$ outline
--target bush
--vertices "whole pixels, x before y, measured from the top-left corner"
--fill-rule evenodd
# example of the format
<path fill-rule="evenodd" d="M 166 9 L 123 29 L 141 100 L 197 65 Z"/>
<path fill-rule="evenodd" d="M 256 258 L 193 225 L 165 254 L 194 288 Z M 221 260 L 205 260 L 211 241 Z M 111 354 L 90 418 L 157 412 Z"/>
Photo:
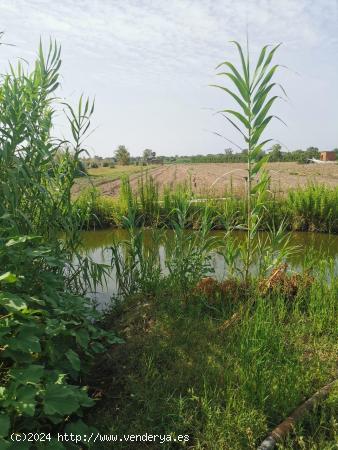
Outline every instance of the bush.
<path fill-rule="evenodd" d="M 104 162 L 103 162 L 102 166 L 105 167 L 109 167 L 109 163 L 106 161 Z"/>
<path fill-rule="evenodd" d="M 1 301 L 0 314 L 0 331 L 2 347 L 1 358 L 0 404 L 4 411 L 0 416 L 0 433 L 4 438 L 12 431 L 28 432 L 34 429 L 49 431 L 51 427 L 62 429 L 66 422 L 78 415 L 82 416 L 84 409 L 94 404 L 85 387 L 80 387 L 80 380 L 87 373 L 91 359 L 105 349 L 106 344 L 111 344 L 119 341 L 110 333 L 106 333 L 92 321 L 98 317 L 88 299 L 67 293 L 66 279 L 56 273 L 56 269 L 64 264 L 62 259 L 54 257 L 51 249 L 36 238 L 23 236 L 0 242 L 0 265 L 5 272 L 0 277 L 0 297 Z"/>
<path fill-rule="evenodd" d="M 94 163 L 91 163 L 91 168 L 98 168 L 99 166 L 96 162 L 92 162 Z"/>

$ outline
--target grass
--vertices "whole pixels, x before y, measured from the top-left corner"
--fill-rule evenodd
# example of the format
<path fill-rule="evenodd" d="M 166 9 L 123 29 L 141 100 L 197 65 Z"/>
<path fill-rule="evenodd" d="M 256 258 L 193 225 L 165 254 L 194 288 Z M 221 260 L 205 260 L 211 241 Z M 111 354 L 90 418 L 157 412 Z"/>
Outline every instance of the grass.
<path fill-rule="evenodd" d="M 132 197 L 138 224 L 157 227 L 170 226 L 172 213 L 183 201 L 189 204 L 188 218 L 185 225 L 188 228 L 197 228 L 206 207 L 210 212 L 213 229 L 226 229 L 231 226 L 237 226 L 244 223 L 246 212 L 246 202 L 242 196 L 236 196 L 230 191 L 224 193 L 225 200 L 218 200 L 212 197 L 206 198 L 202 201 L 194 199 L 188 184 L 178 185 L 174 188 L 166 187 L 161 195 L 157 186 L 150 175 L 145 178 L 140 178 L 136 192 L 132 195 L 130 189 L 125 187 L 121 190 L 119 198 L 102 195 L 98 189 L 90 189 L 84 190 L 75 202 L 75 209 L 82 213 L 86 210 L 88 215 L 87 229 L 111 226 L 123 227 L 123 216 L 127 214 L 129 202 L 127 194 Z M 312 184 L 302 189 L 292 190 L 286 196 L 268 195 L 264 205 L 264 209 L 260 227 L 267 230 L 269 226 L 280 224 L 283 220 L 289 230 L 300 231 L 312 231 L 338 233 L 338 187 L 330 188 L 323 185 L 316 185 Z M 124 179 L 124 186 L 128 185 L 128 179 Z"/>
<path fill-rule="evenodd" d="M 112 180 L 120 179 L 122 175 L 129 175 L 141 172 L 145 170 L 145 167 L 140 165 L 139 166 L 135 165 L 127 165 L 123 166 L 121 165 L 117 165 L 113 168 L 107 167 L 92 168 L 88 169 L 88 174 L 92 177 L 100 177 L 102 176 L 107 177 Z M 147 166 L 147 169 L 150 169 L 155 166 Z"/>
<path fill-rule="evenodd" d="M 155 166 L 150 165 L 145 167 L 141 165 L 128 165 L 124 166 L 120 165 L 116 165 L 113 168 L 109 167 L 88 168 L 88 177 L 81 177 L 77 178 L 75 184 L 73 188 L 73 193 L 78 194 L 84 188 L 92 186 L 96 187 L 106 183 L 118 180 L 125 176 L 130 176 L 144 172 L 146 170 L 151 169 Z"/>
<path fill-rule="evenodd" d="M 329 264 L 320 267 L 311 286 L 300 289 L 296 295 L 289 299 L 278 289 L 268 295 L 261 295 L 255 286 L 246 300 L 229 287 L 222 295 L 208 295 L 192 288 L 188 300 L 172 289 L 164 279 L 158 295 L 131 295 L 106 318 L 107 327 L 115 327 L 127 343 L 113 350 L 94 374 L 95 382 L 102 385 L 103 400 L 90 416 L 90 422 L 99 428 L 102 433 L 121 434 L 134 434 L 189 435 L 189 442 L 185 444 L 169 442 L 160 445 L 164 449 L 190 448 L 197 449 L 254 449 L 270 430 L 291 412 L 295 407 L 336 376 L 337 336 L 338 279 L 333 277 L 331 284 L 327 284 L 327 274 L 331 271 Z M 337 423 L 335 419 L 338 408 L 338 396 L 333 393 L 323 408 L 299 425 L 300 434 L 290 437 L 283 448 L 298 449 L 333 449 L 337 438 Z M 159 448 L 158 444 L 124 443 L 115 447 L 123 449 Z M 103 444 L 94 448 L 110 448 Z"/>

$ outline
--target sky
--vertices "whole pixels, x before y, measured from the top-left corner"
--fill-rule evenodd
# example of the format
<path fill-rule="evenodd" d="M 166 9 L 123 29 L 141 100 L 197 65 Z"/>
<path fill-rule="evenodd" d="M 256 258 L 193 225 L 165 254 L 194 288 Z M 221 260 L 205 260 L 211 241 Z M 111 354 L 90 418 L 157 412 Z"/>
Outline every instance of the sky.
<path fill-rule="evenodd" d="M 0 74 L 8 69 L 8 63 L 23 58 L 32 66 L 40 38 L 47 45 L 50 37 L 57 40 L 62 46 L 61 86 L 57 94 L 75 106 L 81 93 L 95 99 L 95 111 L 92 123 L 92 133 L 85 143 L 91 155 L 112 156 L 117 145 L 124 144 L 134 156 L 141 155 L 145 148 L 150 148 L 159 155 L 183 155 L 221 153 L 230 145 L 227 138 L 242 146 L 240 139 L 217 111 L 232 106 L 232 101 L 221 91 L 209 85 L 227 81 L 216 76 L 215 66 L 224 60 L 239 61 L 231 39 L 245 44 L 248 29 L 251 56 L 255 59 L 262 45 L 283 42 L 274 60 L 285 67 L 279 73 L 278 80 L 286 90 L 288 97 L 286 101 L 280 101 L 273 110 L 286 124 L 276 121 L 266 130 L 265 137 L 275 139 L 285 151 L 316 146 L 323 150 L 338 147 L 338 0 L 89 0 L 0 0 L 0 30 L 5 31 L 4 41 L 16 46 L 0 46 Z M 56 119 L 55 134 L 67 136 L 66 125 L 61 110 Z"/>

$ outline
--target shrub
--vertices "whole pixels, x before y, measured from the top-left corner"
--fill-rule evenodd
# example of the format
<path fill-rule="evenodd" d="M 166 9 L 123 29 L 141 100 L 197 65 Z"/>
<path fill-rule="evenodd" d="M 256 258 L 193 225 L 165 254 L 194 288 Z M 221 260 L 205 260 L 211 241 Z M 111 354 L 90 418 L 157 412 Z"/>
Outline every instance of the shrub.
<path fill-rule="evenodd" d="M 0 416 L 0 434 L 5 438 L 10 432 L 28 432 L 34 429 L 49 431 L 52 427 L 60 429 L 75 417 L 83 414 L 83 409 L 91 406 L 95 403 L 88 394 L 87 388 L 80 386 L 80 379 L 87 373 L 91 359 L 98 353 L 102 352 L 107 344 L 118 342 L 112 333 L 106 333 L 92 321 L 98 318 L 88 299 L 67 293 L 67 280 L 54 271 L 65 263 L 59 258 L 55 258 L 51 249 L 36 238 L 21 236 L 6 241 L 0 240 L 0 265 L 5 272 L 0 277 L 0 332 L 2 347 L 1 356 L 0 395 L 0 405 L 3 411 Z"/>
<path fill-rule="evenodd" d="M 98 168 L 99 166 L 96 162 L 92 162 L 94 163 L 91 163 L 91 168 Z"/>

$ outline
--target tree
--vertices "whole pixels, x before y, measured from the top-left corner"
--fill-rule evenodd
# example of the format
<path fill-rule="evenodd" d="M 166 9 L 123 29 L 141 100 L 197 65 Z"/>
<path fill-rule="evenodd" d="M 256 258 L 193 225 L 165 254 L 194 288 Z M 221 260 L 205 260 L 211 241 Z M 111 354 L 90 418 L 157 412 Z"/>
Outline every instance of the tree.
<path fill-rule="evenodd" d="M 281 147 L 282 148 L 280 144 L 274 144 L 271 149 L 270 154 L 269 161 L 272 162 L 277 162 L 282 160 L 283 156 L 281 151 Z"/>
<path fill-rule="evenodd" d="M 147 148 L 143 152 L 143 160 L 146 162 L 150 159 L 152 158 L 152 152 L 153 154 L 152 150 Z"/>
<path fill-rule="evenodd" d="M 318 148 L 316 147 L 311 147 L 313 146 L 309 147 L 308 147 L 305 152 L 306 154 L 306 158 L 318 158 L 320 157 L 320 153 Z"/>
<path fill-rule="evenodd" d="M 123 145 L 119 145 L 117 149 L 115 150 L 114 154 L 116 159 L 119 164 L 124 165 L 128 165 L 130 161 L 130 154 L 126 147 Z"/>
<path fill-rule="evenodd" d="M 144 162 L 147 162 L 153 158 L 157 157 L 156 156 L 156 152 L 153 152 L 150 148 L 149 150 L 148 148 L 143 151 L 143 158 Z"/>

